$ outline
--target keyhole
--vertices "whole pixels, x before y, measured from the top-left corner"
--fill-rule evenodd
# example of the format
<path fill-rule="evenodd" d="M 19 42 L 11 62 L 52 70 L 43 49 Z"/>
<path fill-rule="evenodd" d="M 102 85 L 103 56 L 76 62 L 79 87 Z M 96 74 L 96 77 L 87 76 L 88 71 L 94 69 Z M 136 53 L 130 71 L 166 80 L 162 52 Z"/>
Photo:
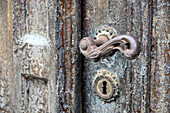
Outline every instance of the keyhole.
<path fill-rule="evenodd" d="M 107 94 L 107 88 L 106 85 L 107 87 L 107 82 L 105 81 L 103 81 L 103 94 Z"/>

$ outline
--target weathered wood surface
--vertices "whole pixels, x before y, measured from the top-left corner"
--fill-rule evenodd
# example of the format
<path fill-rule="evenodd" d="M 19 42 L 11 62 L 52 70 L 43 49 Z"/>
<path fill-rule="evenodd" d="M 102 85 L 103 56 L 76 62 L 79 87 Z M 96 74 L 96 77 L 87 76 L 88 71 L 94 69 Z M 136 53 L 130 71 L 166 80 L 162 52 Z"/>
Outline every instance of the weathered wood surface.
<path fill-rule="evenodd" d="M 0 112 L 8 113 L 17 112 L 15 113 L 28 112 L 49 112 L 53 113 L 72 112 L 78 113 L 83 112 L 89 113 L 94 112 L 109 113 L 113 112 L 118 113 L 147 112 L 168 113 L 170 107 L 169 78 L 169 32 L 169 9 L 170 1 L 162 0 L 97 0 L 49 0 L 0 0 Z M 79 40 L 85 36 L 93 37 L 95 30 L 102 25 L 112 26 L 117 30 L 119 34 L 131 34 L 137 37 L 141 45 L 141 52 L 138 58 L 130 61 L 125 58 L 118 52 L 102 58 L 97 64 L 92 61 L 81 56 L 78 47 Z M 92 85 L 96 72 L 103 69 L 111 71 L 114 74 L 119 76 L 121 80 L 121 92 L 120 97 L 113 102 L 109 103 L 105 103 L 94 96 Z"/>
<path fill-rule="evenodd" d="M 56 97 L 55 92 L 56 92 L 55 88 L 56 80 L 56 67 L 55 69 L 56 63 L 56 57 L 55 42 L 56 34 L 54 30 L 56 25 L 52 24 L 48 24 L 51 22 L 55 24 L 56 20 L 53 16 L 56 15 L 54 7 L 50 6 L 54 2 L 44 0 L 40 1 L 24 0 L 18 1 L 13 1 L 13 41 L 14 63 L 14 73 L 15 79 L 16 85 L 15 83 L 15 88 L 17 92 L 16 97 L 15 112 L 56 112 Z M 30 74 L 37 77 L 44 77 L 49 80 L 46 82 L 38 78 L 37 79 L 23 76 L 25 74 Z"/>
<path fill-rule="evenodd" d="M 170 1 L 166 0 L 154 0 L 153 5 L 153 22 L 152 24 L 153 28 L 152 30 L 153 34 L 152 41 L 152 45 L 151 68 L 151 88 L 150 92 L 151 98 L 150 97 L 151 103 L 151 108 L 153 112 L 161 113 L 165 113 L 170 112 L 170 46 L 169 48 L 170 40 Z"/>
<path fill-rule="evenodd" d="M 118 113 L 147 112 L 145 113 L 154 112 L 158 112 L 167 113 L 169 108 L 169 75 L 169 49 L 168 18 L 169 2 L 162 0 L 158 1 L 139 0 L 103 0 L 97 1 L 91 0 L 87 0 L 83 2 L 83 9 L 84 13 L 83 18 L 83 36 L 88 36 L 93 37 L 96 29 L 97 28 L 103 25 L 113 26 L 120 34 L 131 34 L 137 37 L 141 45 L 141 52 L 138 58 L 130 61 L 125 59 L 118 51 L 113 55 L 102 59 L 97 63 L 95 63 L 91 60 L 85 58 L 84 64 L 83 83 L 83 111 L 88 112 L 106 112 L 110 113 L 113 112 Z M 111 103 L 105 103 L 97 98 L 94 94 L 92 86 L 93 81 L 97 70 L 110 70 L 113 74 L 118 75 L 121 80 L 121 93 L 119 98 L 115 101 Z"/>
<path fill-rule="evenodd" d="M 1 0 L 0 3 L 0 112 L 11 112 L 13 111 L 13 107 L 12 105 L 15 100 L 11 100 L 13 99 L 8 97 L 14 97 L 14 84 L 12 83 L 16 82 L 12 79 L 14 79 L 14 76 L 10 76 L 13 75 L 13 49 L 12 42 L 13 44 L 12 37 L 12 6 L 11 1 Z"/>
<path fill-rule="evenodd" d="M 14 112 L 18 113 L 25 112 L 31 113 L 44 112 L 54 113 L 65 112 L 79 112 L 81 109 L 81 104 L 75 104 L 77 103 L 81 103 L 81 94 L 80 85 L 76 85 L 81 79 L 79 71 L 79 54 L 78 43 L 80 38 L 81 32 L 81 20 L 79 20 L 80 10 L 80 1 L 62 0 L 61 1 L 55 0 L 15 0 L 11 1 L 1 0 L 0 3 L 0 23 L 1 27 L 0 32 L 0 75 L 0 112 Z"/>
<path fill-rule="evenodd" d="M 81 64 L 79 48 L 78 47 L 79 41 L 81 38 L 81 7 L 80 0 L 59 0 L 58 2 L 57 29 L 57 53 L 58 57 L 57 62 L 57 88 L 56 92 L 57 96 L 57 112 L 65 112 L 69 113 L 73 112 L 77 113 L 81 112 L 81 78 L 80 69 L 81 67 L 80 62 Z"/>

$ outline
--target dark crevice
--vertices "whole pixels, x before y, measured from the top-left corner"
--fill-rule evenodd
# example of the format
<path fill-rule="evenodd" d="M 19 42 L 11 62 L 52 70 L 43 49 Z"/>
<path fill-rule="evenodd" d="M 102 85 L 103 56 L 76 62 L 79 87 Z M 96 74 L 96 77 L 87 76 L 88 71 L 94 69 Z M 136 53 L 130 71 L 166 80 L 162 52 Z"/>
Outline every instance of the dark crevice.
<path fill-rule="evenodd" d="M 148 11 L 149 18 L 148 16 L 149 20 L 148 31 L 148 39 L 149 37 L 147 46 L 148 50 L 147 55 L 148 53 L 147 57 L 148 55 L 148 62 L 147 63 L 148 67 L 147 70 L 148 68 L 147 72 L 148 80 L 147 86 L 148 90 L 147 93 L 148 97 L 146 98 L 147 106 L 146 104 L 147 107 L 146 112 L 151 112 L 150 98 L 151 96 L 150 92 L 151 90 L 151 75 L 150 77 L 151 73 L 151 56 L 152 52 L 151 54 L 152 50 L 150 49 L 152 49 L 150 45 L 152 44 L 152 32 L 153 26 L 152 28 L 153 18 L 153 9 L 154 11 L 153 6 L 153 0 L 149 0 L 148 2 L 149 6 L 148 4 L 149 13 Z"/>
<path fill-rule="evenodd" d="M 131 77 L 130 78 L 130 85 L 131 83 L 130 91 L 132 91 L 130 94 L 130 103 L 129 101 L 130 111 L 129 109 L 130 113 L 132 113 L 133 109 L 133 105 L 132 107 L 133 103 L 133 79 L 134 73 L 132 71 L 132 67 L 133 67 L 131 63 L 130 65 L 130 71 L 131 69 L 130 73 Z M 130 31 L 128 32 L 132 32 L 133 30 L 133 25 L 134 27 L 133 22 L 134 15 L 133 12 L 134 10 L 133 9 L 134 5 L 133 7 L 133 1 L 132 1 L 130 9 L 131 9 L 131 16 L 130 20 L 131 18 L 130 25 Z"/>
<path fill-rule="evenodd" d="M 83 74 L 84 68 L 84 61 L 85 57 L 80 53 L 80 67 L 81 81 L 81 99 L 82 111 L 80 112 L 84 113 L 84 111 L 85 107 L 84 109 L 85 103 L 84 105 L 85 100 L 85 96 L 82 94 L 85 94 L 84 90 L 85 92 L 84 88 L 85 90 L 85 84 L 84 86 L 85 82 L 84 79 L 82 78 L 84 78 Z M 83 34 L 84 28 L 84 23 L 83 25 L 84 20 L 84 16 L 85 10 L 84 11 L 85 6 L 83 5 L 85 5 L 85 1 L 81 1 L 81 7 L 80 5 L 81 9 L 81 39 L 83 37 L 84 33 Z"/>

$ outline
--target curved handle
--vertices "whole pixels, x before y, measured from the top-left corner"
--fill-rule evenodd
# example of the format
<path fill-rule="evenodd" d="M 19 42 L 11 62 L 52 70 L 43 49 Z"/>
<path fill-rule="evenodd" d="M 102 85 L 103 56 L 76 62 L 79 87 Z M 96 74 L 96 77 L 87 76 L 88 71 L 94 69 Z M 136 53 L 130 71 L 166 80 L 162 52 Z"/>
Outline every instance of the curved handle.
<path fill-rule="evenodd" d="M 105 35 L 101 35 L 97 38 L 99 39 L 93 40 L 92 38 L 88 37 L 83 38 L 80 42 L 79 47 L 83 55 L 92 59 L 95 61 L 98 61 L 100 58 L 101 57 L 105 55 L 111 51 L 116 50 L 114 49 L 120 50 L 120 51 L 126 58 L 131 59 L 136 57 L 139 53 L 139 48 L 138 50 L 139 44 L 135 37 L 131 35 L 121 35 L 117 36 L 112 39 L 110 39 Z M 124 46 L 121 46 L 122 45 Z"/>

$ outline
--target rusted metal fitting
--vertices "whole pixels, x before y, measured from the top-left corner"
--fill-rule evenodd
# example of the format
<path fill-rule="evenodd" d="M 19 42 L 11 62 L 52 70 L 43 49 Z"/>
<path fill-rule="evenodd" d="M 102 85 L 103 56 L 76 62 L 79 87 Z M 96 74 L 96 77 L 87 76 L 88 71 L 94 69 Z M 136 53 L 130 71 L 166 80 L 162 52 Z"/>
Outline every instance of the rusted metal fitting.
<path fill-rule="evenodd" d="M 105 70 L 100 70 L 102 71 L 98 71 L 96 75 L 96 77 L 93 83 L 93 88 L 94 92 L 99 98 L 100 99 L 103 101 L 108 102 L 110 102 L 116 99 L 117 96 L 118 98 L 120 90 L 119 87 L 119 81 L 118 77 L 114 75 L 110 72 Z"/>
<path fill-rule="evenodd" d="M 101 28 L 96 32 L 94 40 L 92 38 L 88 37 L 83 38 L 80 42 L 79 47 L 83 55 L 92 59 L 95 61 L 99 61 L 100 58 L 110 52 L 114 50 L 119 50 L 126 58 L 131 59 L 135 58 L 139 53 L 139 44 L 135 37 L 131 35 L 122 35 L 116 36 L 116 31 L 113 29 L 104 27 L 102 28 Z M 121 45 L 123 46 L 120 46 Z"/>

